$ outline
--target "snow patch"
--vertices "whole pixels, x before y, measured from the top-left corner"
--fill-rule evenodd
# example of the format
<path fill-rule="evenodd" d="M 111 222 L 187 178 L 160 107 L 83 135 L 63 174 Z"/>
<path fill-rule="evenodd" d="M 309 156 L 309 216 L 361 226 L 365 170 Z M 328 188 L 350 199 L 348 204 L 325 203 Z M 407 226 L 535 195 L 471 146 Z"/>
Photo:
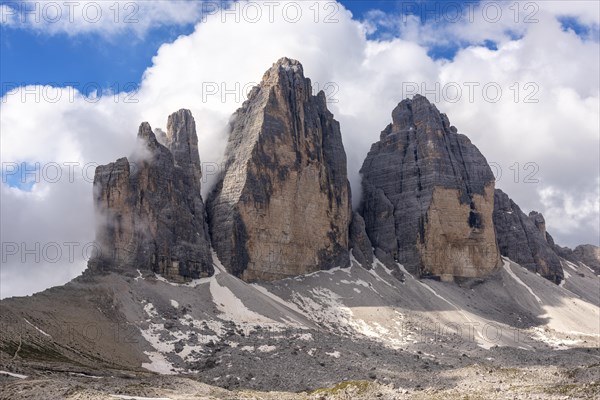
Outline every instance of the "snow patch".
<path fill-rule="evenodd" d="M 153 304 L 148 302 L 149 303 L 144 304 L 144 306 L 143 308 L 147 315 L 151 318 L 156 318 L 159 316 Z"/>
<path fill-rule="evenodd" d="M 546 344 L 556 350 L 563 350 L 568 349 L 577 345 L 583 342 L 580 340 L 564 338 L 560 338 L 554 335 L 552 335 L 549 329 L 545 329 L 541 327 L 532 328 L 533 333 L 532 337 L 536 340 L 540 341 Z"/>
<path fill-rule="evenodd" d="M 355 281 L 350 281 L 343 279 L 339 281 L 341 283 L 349 285 L 354 285 L 363 286 L 366 288 L 371 288 L 371 285 L 370 285 L 366 282 L 364 280 L 358 279 Z"/>
<path fill-rule="evenodd" d="M 560 282 L 559 287 L 564 287 L 565 284 L 567 280 L 571 278 L 571 276 L 567 271 L 563 269 L 564 277 L 564 279 Z"/>
<path fill-rule="evenodd" d="M 218 310 L 222 313 L 219 318 L 231 321 L 241 325 L 250 324 L 266 324 L 271 326 L 284 325 L 269 318 L 248 309 L 240 299 L 227 287 L 220 284 L 216 278 L 210 281 L 210 290 L 213 300 Z"/>
<path fill-rule="evenodd" d="M 38 332 L 47 337 L 51 337 L 51 335 L 45 332 L 36 326 L 34 325 L 26 319 L 24 317 L 25 322 L 37 330 Z"/>
<path fill-rule="evenodd" d="M 99 376 L 90 375 L 82 373 L 79 373 L 69 372 L 69 375 L 76 376 L 84 377 L 86 378 L 99 379 L 103 379 L 103 377 Z"/>
<path fill-rule="evenodd" d="M 519 284 L 526 288 L 532 296 L 536 299 L 538 303 L 542 304 L 542 301 L 533 291 L 530 287 L 526 284 L 514 273 L 510 267 L 510 263 L 506 261 L 505 260 L 503 266 L 507 273 Z"/>
<path fill-rule="evenodd" d="M 567 266 L 572 269 L 572 270 L 577 271 L 577 269 L 578 269 L 576 265 L 572 263 L 571 262 L 564 259 L 563 259 L 565 262 L 566 266 Z"/>
<path fill-rule="evenodd" d="M 405 276 L 410 276 L 408 277 L 414 278 L 405 268 L 402 264 L 398 263 L 396 263 L 401 271 Z"/>
<path fill-rule="evenodd" d="M 312 289 L 306 296 L 293 291 L 293 301 L 309 315 L 313 321 L 329 330 L 354 338 L 363 337 L 374 339 L 390 348 L 400 348 L 410 339 L 410 335 L 406 335 L 402 325 L 403 314 L 396 312 L 383 318 L 386 322 L 384 327 L 376 321 L 371 320 L 374 310 L 368 307 L 360 307 L 353 309 L 346 306 L 341 302 L 342 298 L 337 294 L 326 288 L 318 287 Z M 364 315 L 366 319 L 360 317 Z"/>
<path fill-rule="evenodd" d="M 164 355 L 158 352 L 153 352 L 143 351 L 149 358 L 151 362 L 149 363 L 142 363 L 142 367 L 150 371 L 155 372 L 159 374 L 166 375 L 172 375 L 177 374 L 173 365 L 166 359 Z"/>
<path fill-rule="evenodd" d="M 310 333 L 304 333 L 306 334 L 302 334 L 298 335 L 297 339 L 300 340 L 306 341 L 310 341 L 314 340 L 312 334 Z"/>
<path fill-rule="evenodd" d="M 326 352 L 325 354 L 334 358 L 340 358 L 341 354 L 339 351 L 335 351 L 330 353 Z"/>
<path fill-rule="evenodd" d="M 458 313 L 464 317 L 469 323 L 475 323 L 467 314 L 463 309 L 457 306 L 452 302 L 440 295 L 432 288 L 423 282 L 417 281 L 417 282 L 431 292 L 438 298 L 455 308 Z M 477 345 L 485 349 L 489 349 L 493 346 L 489 341 L 485 339 L 479 330 L 475 330 L 479 339 Z"/>
<path fill-rule="evenodd" d="M 198 321 L 188 314 L 185 315 L 178 320 L 180 324 L 189 328 L 182 331 L 172 328 L 169 330 L 164 327 L 164 319 L 159 315 L 154 307 L 150 302 L 144 305 L 144 310 L 150 318 L 143 322 L 142 326 L 138 326 L 143 337 L 151 346 L 155 351 L 145 353 L 150 357 L 151 362 L 143 365 L 143 367 L 152 371 L 165 374 L 166 373 L 171 374 L 172 365 L 166 359 L 167 356 L 179 357 L 183 360 L 196 360 L 199 354 L 205 351 L 204 345 L 211 341 L 215 342 L 219 341 L 219 335 L 222 335 L 225 330 L 222 323 L 215 321 Z M 196 339 L 198 343 L 193 345 L 185 344 L 179 353 L 175 353 L 175 345 L 181 341 L 185 343 L 189 340 L 192 333 L 196 333 Z M 215 334 L 211 335 L 204 333 L 208 329 L 212 330 Z"/>
<path fill-rule="evenodd" d="M 580 262 L 581 265 L 586 268 L 593 274 L 595 275 L 595 273 L 593 269 L 584 263 L 582 262 Z"/>
<path fill-rule="evenodd" d="M 252 284 L 250 285 L 263 294 L 282 305 L 308 318 L 308 316 L 295 304 L 291 302 L 286 301 L 269 291 L 264 287 L 258 284 Z"/>
<path fill-rule="evenodd" d="M 28 376 L 14 373 L 6 371 L 4 371 L 0 370 L 0 374 L 6 375 L 20 379 L 24 379 L 28 378 Z"/>
<path fill-rule="evenodd" d="M 372 269 L 369 270 L 369 272 L 376 280 L 385 284 L 390 287 L 394 288 L 394 286 L 392 285 L 378 274 L 376 270 L 377 267 L 380 267 L 385 270 L 386 268 L 377 260 L 373 262 Z"/>
<path fill-rule="evenodd" d="M 258 350 L 261 352 L 271 352 L 276 350 L 277 349 L 276 346 L 270 345 L 262 345 L 258 347 Z"/>
<path fill-rule="evenodd" d="M 207 283 L 211 281 L 211 278 L 203 278 L 191 280 L 190 282 L 182 283 L 178 283 L 172 282 L 168 280 L 162 276 L 155 273 L 155 279 L 159 281 L 170 285 L 176 287 L 189 287 L 194 288 L 202 284 L 203 284 Z"/>

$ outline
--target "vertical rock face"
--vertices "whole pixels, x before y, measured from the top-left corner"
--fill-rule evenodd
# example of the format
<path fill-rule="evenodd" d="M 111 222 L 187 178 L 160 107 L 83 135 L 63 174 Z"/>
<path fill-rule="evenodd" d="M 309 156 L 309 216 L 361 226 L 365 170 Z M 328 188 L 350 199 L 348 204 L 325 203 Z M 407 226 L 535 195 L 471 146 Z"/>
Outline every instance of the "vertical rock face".
<path fill-rule="evenodd" d="M 164 138 L 168 147 L 159 143 L 148 123 L 141 123 L 138 134 L 138 149 L 133 159 L 122 158 L 113 163 L 97 167 L 94 180 L 95 207 L 101 218 L 97 228 L 96 241 L 100 247 L 99 252 L 89 262 L 90 270 L 124 270 L 149 269 L 176 281 L 213 275 L 212 259 L 204 206 L 200 194 L 201 172 L 194 118 L 188 110 L 181 110 L 168 117 L 168 130 Z"/>
<path fill-rule="evenodd" d="M 209 199 L 208 208 L 213 245 L 220 259 L 229 271 L 247 280 L 272 280 L 348 264 L 348 227 L 350 219 L 350 193 L 346 169 L 346 161 L 339 124 L 328 110 L 324 93 L 313 96 L 310 80 L 304 77 L 302 65 L 297 61 L 283 58 L 264 74 L 262 82 L 250 92 L 248 99 L 232 118 L 230 137 L 226 151 L 224 172 Z"/>
<path fill-rule="evenodd" d="M 562 247 L 554 243 L 553 239 L 548 233 L 548 241 L 557 255 L 573 263 L 577 264 L 582 263 L 593 270 L 596 274 L 600 275 L 600 248 L 590 244 L 579 245 L 573 250 L 567 247 Z"/>
<path fill-rule="evenodd" d="M 594 270 L 596 274 L 600 274 L 600 248 L 596 246 L 588 244 L 577 246 L 573 251 L 573 258 L 576 260 L 585 264 L 589 267 Z"/>
<path fill-rule="evenodd" d="M 451 281 L 454 277 L 478 277 L 486 275 L 498 265 L 499 257 L 492 218 L 494 195 L 494 176 L 484 157 L 466 136 L 457 133 L 445 114 L 441 114 L 425 97 L 417 95 L 412 99 L 403 100 L 392 112 L 392 123 L 381 133 L 379 142 L 373 144 L 361 169 L 363 181 L 363 195 L 361 211 L 365 221 L 366 231 L 374 247 L 402 263 L 409 272 L 421 276 L 434 275 Z"/>
<path fill-rule="evenodd" d="M 528 217 L 500 188 L 495 190 L 495 202 L 493 219 L 496 228 L 498 244 L 502 255 L 507 257 L 524 267 L 556 283 L 560 283 L 564 276 L 560 258 L 554 250 L 554 242 L 546 231 L 545 221 L 541 213 L 531 212 Z"/>

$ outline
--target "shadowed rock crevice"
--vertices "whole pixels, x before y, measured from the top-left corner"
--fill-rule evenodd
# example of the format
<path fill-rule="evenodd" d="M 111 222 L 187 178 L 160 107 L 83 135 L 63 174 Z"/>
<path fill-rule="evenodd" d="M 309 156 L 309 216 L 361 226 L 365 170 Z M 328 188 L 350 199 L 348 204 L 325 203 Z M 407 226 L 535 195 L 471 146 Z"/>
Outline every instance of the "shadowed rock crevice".
<path fill-rule="evenodd" d="M 352 219 L 350 226 L 350 231 L 349 235 L 350 243 L 350 248 L 352 249 L 352 253 L 357 262 L 361 264 L 364 268 L 370 269 L 374 260 L 374 256 L 371 242 L 366 233 L 366 229 L 364 220 L 358 212 L 353 212 Z"/>

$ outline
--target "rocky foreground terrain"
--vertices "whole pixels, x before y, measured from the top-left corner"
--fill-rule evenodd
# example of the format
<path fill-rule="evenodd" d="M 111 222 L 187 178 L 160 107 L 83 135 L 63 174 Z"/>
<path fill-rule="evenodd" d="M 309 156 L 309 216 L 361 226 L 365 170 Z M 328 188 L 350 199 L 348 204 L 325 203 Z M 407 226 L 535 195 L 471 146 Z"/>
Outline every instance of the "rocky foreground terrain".
<path fill-rule="evenodd" d="M 223 173 L 205 204 L 200 189 L 201 170 L 195 121 L 189 110 L 180 110 L 169 117 L 166 133 L 143 122 L 138 132 L 139 146 L 134 155 L 97 168 L 93 193 L 98 214 L 97 240 L 101 248 L 80 277 L 65 285 L 30 296 L 0 300 L 0 399 L 469 399 L 591 399 L 600 397 L 600 253 L 594 245 L 583 245 L 572 250 L 555 244 L 542 215 L 533 211 L 528 214 L 497 188 L 484 155 L 423 96 L 402 100 L 392 113 L 392 122 L 381 134 L 362 166 L 363 189 L 361 206 L 353 212 L 340 127 L 326 107 L 322 93 L 315 96 L 299 62 L 284 58 L 273 65 L 233 117 Z"/>
<path fill-rule="evenodd" d="M 172 399 L 266 399 L 477 398 L 572 398 L 589 399 L 600 394 L 599 310 L 598 306 L 599 278 L 584 266 L 569 265 L 569 277 L 561 287 L 505 259 L 503 267 L 485 281 L 471 281 L 458 284 L 416 279 L 406 272 L 403 284 L 377 260 L 370 271 L 353 262 L 352 267 L 260 284 L 248 284 L 229 274 L 217 263 L 215 276 L 178 285 L 152 273 L 127 276 L 112 273 L 90 279 L 79 279 L 63 287 L 54 288 L 31 297 L 1 301 L 2 342 L 2 398 L 47 399 L 167 398 Z M 586 288 L 585 293 L 575 294 L 573 288 Z"/>

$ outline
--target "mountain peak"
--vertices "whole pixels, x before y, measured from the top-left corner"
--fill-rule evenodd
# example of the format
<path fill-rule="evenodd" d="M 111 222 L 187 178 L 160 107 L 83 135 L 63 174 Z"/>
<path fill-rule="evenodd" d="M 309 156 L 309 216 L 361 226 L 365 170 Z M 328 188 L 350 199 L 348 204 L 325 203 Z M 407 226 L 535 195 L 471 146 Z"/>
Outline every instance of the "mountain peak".
<path fill-rule="evenodd" d="M 227 148 L 224 174 L 208 201 L 208 210 L 213 245 L 224 266 L 231 272 L 249 281 L 278 279 L 329 268 L 348 265 L 348 229 L 350 214 L 350 191 L 347 179 L 346 159 L 339 124 L 327 109 L 323 96 L 313 96 L 309 78 L 304 77 L 301 63 L 283 57 L 266 72 L 260 85 L 254 88 L 245 104 L 236 112 Z"/>
<path fill-rule="evenodd" d="M 436 106 L 432 103 L 424 96 L 417 94 L 411 99 L 409 98 L 403 100 L 396 106 L 392 112 L 392 122 L 382 134 L 382 138 L 388 135 L 398 133 L 407 130 L 416 129 L 418 125 L 423 128 L 423 131 L 436 131 L 443 134 L 446 131 L 456 132 L 455 128 L 450 126 L 447 116 L 439 111 Z"/>
<path fill-rule="evenodd" d="M 190 176 L 194 185 L 200 188 L 202 175 L 201 168 L 201 164 L 198 147 L 198 137 L 196 132 L 195 121 L 190 110 L 186 109 L 180 109 L 168 117 L 167 128 L 167 146 L 174 158 L 175 165 L 183 169 L 183 174 Z"/>
<path fill-rule="evenodd" d="M 281 57 L 277 62 L 273 64 L 273 67 L 282 68 L 286 70 L 291 70 L 298 71 L 303 73 L 303 67 L 300 61 L 286 57 Z"/>
<path fill-rule="evenodd" d="M 177 144 L 182 145 L 193 143 L 197 144 L 198 140 L 195 128 L 195 121 L 189 109 L 181 109 L 180 110 L 172 114 L 168 117 L 167 128 L 167 142 L 170 147 Z"/>
<path fill-rule="evenodd" d="M 142 122 L 139 127 L 138 132 L 138 138 L 143 140 L 145 143 L 152 144 L 157 141 L 154 133 L 149 123 L 147 122 Z"/>
<path fill-rule="evenodd" d="M 261 86 L 276 86 L 278 85 L 283 86 L 287 85 L 300 86 L 306 86 L 310 87 L 310 79 L 305 78 L 302 64 L 299 61 L 285 57 L 283 57 L 273 64 L 271 68 L 264 73 L 261 83 Z"/>
<path fill-rule="evenodd" d="M 362 210 L 367 233 L 374 247 L 404 265 L 408 271 L 418 275 L 432 275 L 450 280 L 454 277 L 481 277 L 490 273 L 498 264 L 499 258 L 492 219 L 494 188 L 494 176 L 484 157 L 465 136 L 456 134 L 456 129 L 450 126 L 448 118 L 423 96 L 418 95 L 399 103 L 392 113 L 392 122 L 381 133 L 379 142 L 373 145 L 361 169 L 363 177 L 363 203 Z"/>

